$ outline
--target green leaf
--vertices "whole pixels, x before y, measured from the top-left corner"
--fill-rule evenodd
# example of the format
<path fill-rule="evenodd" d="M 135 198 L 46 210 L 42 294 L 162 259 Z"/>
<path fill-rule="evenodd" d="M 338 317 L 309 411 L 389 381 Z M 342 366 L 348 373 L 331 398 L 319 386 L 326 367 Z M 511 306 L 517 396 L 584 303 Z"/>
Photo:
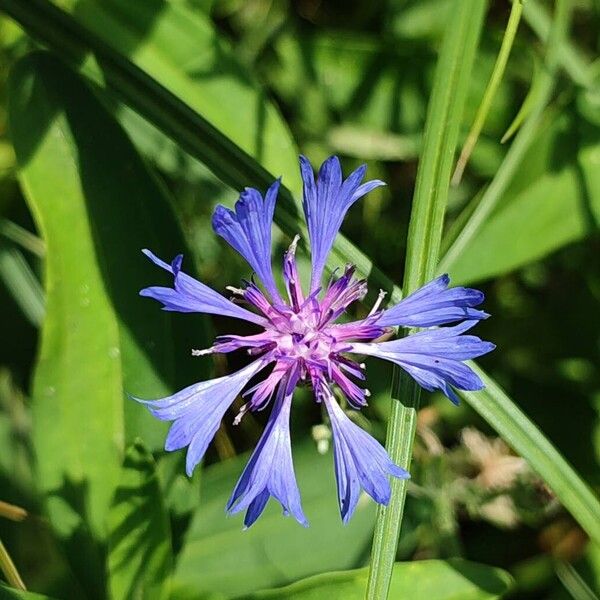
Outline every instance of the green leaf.
<path fill-rule="evenodd" d="M 517 113 L 503 135 L 501 139 L 502 144 L 506 143 L 518 130 L 531 111 L 536 102 L 536 98 L 540 92 L 540 76 L 542 67 L 540 62 L 536 55 L 533 55 L 533 66 L 532 77 L 528 92 Z"/>
<path fill-rule="evenodd" d="M 106 43 L 118 49 L 140 68 L 152 74 L 154 79 L 199 113 L 225 136 L 235 140 L 240 148 L 271 172 L 286 175 L 286 184 L 297 190 L 299 185 L 297 151 L 285 122 L 265 96 L 263 91 L 251 81 L 247 70 L 236 63 L 226 42 L 216 32 L 209 18 L 204 14 L 180 4 L 169 3 L 162 0 L 146 0 L 142 2 L 130 2 L 126 0 L 79 0 L 73 10 L 74 17 Z"/>
<path fill-rule="evenodd" d="M 177 96 L 172 91 L 170 81 L 165 80 L 164 68 L 171 56 L 171 46 L 178 47 L 177 32 L 170 26 L 171 36 L 160 36 L 152 43 L 159 45 L 156 62 L 149 60 L 134 63 L 127 58 L 136 47 L 127 36 L 117 35 L 103 42 L 100 38 L 107 33 L 91 18 L 85 27 L 45 0 L 32 0 L 25 5 L 21 0 L 0 0 L 0 5 L 33 35 L 49 45 L 75 67 L 97 84 L 105 86 L 179 144 L 181 148 L 200 160 L 226 183 L 237 190 L 249 185 L 265 190 L 277 175 L 283 175 L 286 187 L 282 187 L 275 215 L 276 222 L 285 233 L 292 237 L 299 232 L 307 240 L 306 228 L 289 190 L 299 192 L 299 180 L 297 162 L 286 161 L 287 170 L 283 170 L 283 165 L 258 164 L 240 145 L 244 143 L 244 135 L 239 126 L 227 130 L 232 138 L 228 138 L 198 111 L 202 106 L 203 85 L 195 85 L 182 91 L 177 83 Z M 328 264 L 333 269 L 350 262 L 356 265 L 357 273 L 373 279 L 373 289 L 377 289 L 376 280 L 384 281 L 384 277 L 366 256 L 350 244 L 342 235 L 338 235 Z M 140 21 L 144 24 L 153 23 L 153 28 L 145 33 L 151 37 L 157 21 L 170 16 L 169 5 L 161 0 L 152 0 L 152 3 L 135 4 L 135 10 L 146 11 L 146 5 L 152 9 L 150 14 L 140 13 Z M 219 118 L 230 123 L 239 123 L 239 111 L 225 114 L 222 104 L 218 103 Z M 115 22 L 114 26 L 117 32 L 132 26 L 128 23 Z M 234 59 L 221 48 L 219 55 L 230 62 Z M 215 68 L 217 77 L 225 66 L 217 64 Z M 178 5 L 177 10 L 189 16 L 184 7 Z M 183 76 L 180 72 L 173 82 L 181 82 Z M 179 68 L 176 60 L 167 70 Z M 126 10 L 133 10 L 134 6 L 127 3 Z M 393 288 L 388 280 L 386 289 Z M 188 91 L 193 92 L 193 98 L 189 98 Z M 110 0 L 121 3 L 125 0 Z"/>
<path fill-rule="evenodd" d="M 55 600 L 49 596 L 35 593 L 27 591 L 19 590 L 9 587 L 0 581 L 0 600 Z"/>
<path fill-rule="evenodd" d="M 507 196 L 500 207 L 483 223 L 451 269 L 453 280 L 458 283 L 477 281 L 504 274 L 543 257 L 565 245 L 584 238 L 597 229 L 600 222 L 600 130 L 588 123 L 579 125 L 570 119 L 566 128 L 553 126 L 555 133 L 549 151 L 563 154 L 558 165 L 551 165 L 524 185 L 520 185 L 515 193 Z M 576 131 L 580 128 L 579 134 L 566 136 L 564 131 Z M 564 126 L 564 118 L 559 121 Z M 530 171 L 524 167 L 525 173 Z"/>
<path fill-rule="evenodd" d="M 165 427 L 124 394 L 153 397 L 169 394 L 174 388 L 202 377 L 187 350 L 205 337 L 201 319 L 170 321 L 172 317 L 138 295 L 139 288 L 160 281 L 161 274 L 139 253 L 147 245 L 168 259 L 185 247 L 163 193 L 121 129 L 77 76 L 48 54 L 38 53 L 27 56 L 15 66 L 10 82 L 10 122 L 24 193 L 48 248 L 45 269 L 47 312 L 33 385 L 33 436 L 38 468 L 37 483 L 48 499 L 47 508 L 53 526 L 72 550 L 71 561 L 84 579 L 101 572 L 89 565 L 102 563 L 102 542 L 106 534 L 106 514 L 118 479 L 124 443 L 140 434 L 154 447 L 162 444 Z M 101 590 L 100 577 L 89 584 Z M 194 379 L 187 371 L 196 368 Z"/>
<path fill-rule="evenodd" d="M 160 599 L 168 597 L 172 564 L 171 536 L 169 519 L 165 508 L 153 458 L 140 440 L 127 450 L 119 481 L 108 517 L 109 534 L 108 539 L 109 548 L 108 563 L 109 589 L 113 598 Z"/>
<path fill-rule="evenodd" d="M 424 119 L 431 64 L 430 55 L 420 47 L 397 45 L 392 46 L 378 35 L 344 31 L 335 32 L 316 29 L 284 32 L 276 40 L 273 50 L 277 58 L 270 67 L 267 75 L 278 93 L 301 115 L 303 126 L 318 135 L 331 125 L 324 116 L 329 112 L 339 115 L 346 128 L 352 124 L 366 130 L 373 130 L 380 138 L 394 132 L 404 134 L 421 134 Z M 398 156 L 407 158 L 404 148 L 399 152 L 387 142 L 383 155 L 388 159 Z M 363 159 L 373 154 L 372 150 L 366 155 L 358 155 Z M 398 64 L 404 67 L 399 71 Z"/>
<path fill-rule="evenodd" d="M 426 598 L 430 600 L 490 600 L 502 597 L 511 588 L 512 578 L 508 573 L 500 569 L 460 559 L 443 560 L 427 560 L 394 564 L 389 596 L 390 599 L 409 599 Z M 364 600 L 366 588 L 368 569 L 333 573 L 314 576 L 277 590 L 267 590 L 243 597 L 238 600 L 268 600 L 272 599 L 291 600 L 320 600 L 324 598 L 331 600 Z"/>
<path fill-rule="evenodd" d="M 230 597 L 264 588 L 283 585 L 304 577 L 329 570 L 353 568 L 364 558 L 373 529 L 375 506 L 370 498 L 363 496 L 349 525 L 342 526 L 337 503 L 331 452 L 325 456 L 319 455 L 313 444 L 308 443 L 294 447 L 293 452 L 295 469 L 302 496 L 303 507 L 310 524 L 309 528 L 303 528 L 292 518 L 282 518 L 280 505 L 272 499 L 259 520 L 248 530 L 242 531 L 242 516 L 225 517 L 225 505 L 248 457 L 242 456 L 210 467 L 203 472 L 201 501 L 187 534 L 184 546 L 179 557 L 174 578 L 174 598 L 196 598 L 203 593 Z"/>

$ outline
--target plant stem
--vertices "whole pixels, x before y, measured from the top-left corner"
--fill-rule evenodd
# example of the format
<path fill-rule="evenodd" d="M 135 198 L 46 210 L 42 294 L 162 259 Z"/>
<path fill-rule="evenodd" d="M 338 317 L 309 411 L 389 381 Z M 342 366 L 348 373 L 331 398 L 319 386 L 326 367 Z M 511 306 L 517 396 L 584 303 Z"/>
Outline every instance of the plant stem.
<path fill-rule="evenodd" d="M 452 165 L 457 143 L 458 132 L 471 71 L 486 6 L 481 0 L 460 0 L 453 9 L 445 35 L 436 69 L 432 94 L 428 109 L 423 148 L 417 179 L 409 228 L 404 289 L 405 293 L 410 293 L 430 279 L 436 269 Z M 392 494 L 388 507 L 380 506 L 375 530 L 367 592 L 369 600 L 383 600 L 387 598 L 394 564 L 408 481 L 395 479 L 391 482 Z M 420 387 L 402 371 L 396 368 L 394 372 L 391 395 L 391 414 L 388 426 L 386 446 L 392 460 L 405 469 L 409 469 L 416 426 L 416 416 L 419 403 Z"/>
<path fill-rule="evenodd" d="M 460 183 L 464 170 L 478 139 L 505 71 L 508 60 L 522 15 L 523 7 L 523 0 L 514 0 L 508 22 L 499 53 L 494 66 L 492 74 L 485 91 L 481 102 L 457 163 L 452 180 L 452 185 L 456 186 Z"/>
<path fill-rule="evenodd" d="M 20 576 L 11 558 L 0 539 L 0 569 L 3 573 L 8 583 L 13 587 L 20 590 L 26 590 L 25 585 Z"/>
<path fill-rule="evenodd" d="M 593 88 L 595 79 L 593 66 L 574 43 L 566 37 L 564 37 L 557 48 L 557 60 L 565 71 L 577 85 L 587 88 Z M 523 15 L 524 19 L 535 33 L 547 45 L 552 22 L 551 18 L 548 14 L 546 8 L 540 4 L 537 0 L 527 0 L 524 5 Z"/>

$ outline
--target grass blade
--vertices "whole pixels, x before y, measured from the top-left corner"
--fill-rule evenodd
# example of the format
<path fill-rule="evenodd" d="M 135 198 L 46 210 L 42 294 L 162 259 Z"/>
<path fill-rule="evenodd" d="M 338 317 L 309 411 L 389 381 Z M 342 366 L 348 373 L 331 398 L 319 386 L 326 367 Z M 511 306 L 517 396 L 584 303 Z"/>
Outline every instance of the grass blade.
<path fill-rule="evenodd" d="M 493 180 L 482 196 L 481 200 L 468 221 L 440 262 L 438 273 L 449 272 L 461 257 L 482 225 L 495 209 L 512 180 L 538 131 L 545 109 L 551 100 L 558 68 L 558 58 L 566 36 L 569 13 L 565 3 L 559 0 L 552 29 L 549 35 L 545 66 L 539 78 L 538 92 L 530 113 L 514 140 Z"/>
<path fill-rule="evenodd" d="M 523 5 L 523 0 L 514 0 L 500 50 L 482 100 L 458 160 L 452 180 L 452 185 L 456 186 L 460 183 L 465 168 L 478 139 L 503 76 L 522 15 Z"/>
<path fill-rule="evenodd" d="M 560 64 L 575 83 L 585 88 L 592 88 L 594 85 L 594 70 L 592 66 L 573 43 L 569 39 L 565 38 L 561 40 L 557 49 L 557 59 Z M 527 0 L 524 4 L 523 18 L 542 41 L 548 44 L 552 20 L 545 7 L 537 0 Z"/>
<path fill-rule="evenodd" d="M 39 258 L 45 256 L 45 244 L 39 237 L 17 224 L 5 218 L 0 218 L 0 235 L 27 250 Z"/>
<path fill-rule="evenodd" d="M 6 580 L 10 585 L 19 590 L 26 590 L 25 584 L 23 582 L 15 565 L 2 542 L 0 540 L 0 569 L 6 578 Z"/>
<path fill-rule="evenodd" d="M 43 321 L 45 312 L 45 298 L 42 286 L 23 255 L 19 249 L 0 240 L 0 277 L 27 319 L 36 327 L 40 327 Z"/>
<path fill-rule="evenodd" d="M 431 278 L 437 265 L 452 165 L 457 143 L 459 126 L 486 5 L 478 0 L 462 0 L 456 7 L 446 31 L 436 70 L 424 135 L 424 146 L 418 173 L 409 229 L 404 287 L 406 293 L 412 292 Z M 408 481 L 393 479 L 392 494 L 388 507 L 379 506 L 374 537 L 367 593 L 367 599 L 384 600 L 388 596 L 402 519 Z M 415 382 L 395 367 L 392 388 L 392 406 L 386 442 L 388 452 L 395 463 L 408 470 L 411 460 L 420 390 Z"/>

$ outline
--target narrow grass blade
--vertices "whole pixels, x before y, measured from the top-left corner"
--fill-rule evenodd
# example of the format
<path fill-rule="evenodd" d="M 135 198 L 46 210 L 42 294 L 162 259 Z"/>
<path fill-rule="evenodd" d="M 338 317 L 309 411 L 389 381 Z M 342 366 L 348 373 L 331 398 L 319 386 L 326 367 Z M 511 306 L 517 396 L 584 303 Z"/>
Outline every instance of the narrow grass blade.
<path fill-rule="evenodd" d="M 564 38 L 560 42 L 557 48 L 557 60 L 574 82 L 582 87 L 589 88 L 594 85 L 594 75 L 592 65 L 570 39 Z M 547 10 L 538 0 L 527 0 L 524 4 L 523 18 L 535 33 L 543 42 L 548 43 L 552 23 L 552 19 Z"/>
<path fill-rule="evenodd" d="M 21 590 L 26 590 L 25 585 L 15 565 L 2 542 L 0 540 L 0 570 L 4 575 L 8 583 L 15 588 Z"/>
<path fill-rule="evenodd" d="M 475 52 L 483 22 L 486 3 L 479 0 L 463 0 L 458 2 L 448 24 L 437 65 L 425 129 L 423 151 L 420 162 L 409 228 L 404 289 L 406 293 L 412 292 L 431 278 L 437 264 L 452 165 L 457 143 L 458 132 Z M 367 599 L 384 600 L 388 596 L 402 519 L 408 481 L 394 479 L 392 483 L 392 496 L 387 507 L 379 507 L 372 552 L 367 592 Z M 386 447 L 393 461 L 407 470 L 410 465 L 420 393 L 419 385 L 395 368 L 392 386 L 392 406 L 387 435 Z"/>
<path fill-rule="evenodd" d="M 36 256 L 43 257 L 45 253 L 45 245 L 42 239 L 16 223 L 4 218 L 0 218 L 0 235 L 27 250 Z"/>
<path fill-rule="evenodd" d="M 566 36 L 570 12 L 566 3 L 558 0 L 552 30 L 549 35 L 545 65 L 540 77 L 539 87 L 534 106 L 514 140 L 493 180 L 483 195 L 479 204 L 454 242 L 450 247 L 440 262 L 438 273 L 451 272 L 453 267 L 467 248 L 481 226 L 491 214 L 498 204 L 513 178 L 539 129 L 544 112 L 552 97 L 558 66 L 558 58 Z"/>
<path fill-rule="evenodd" d="M 45 299 L 43 290 L 41 285 L 28 263 L 19 249 L 0 240 L 0 277 L 25 316 L 34 326 L 39 327 L 43 322 L 45 311 Z"/>
<path fill-rule="evenodd" d="M 539 88 L 541 69 L 541 64 L 534 58 L 534 63 L 530 88 L 519 110 L 513 120 L 500 140 L 501 144 L 506 143 L 519 129 L 524 121 L 530 113 L 532 108 L 535 104 L 536 99 L 539 93 Z"/>
<path fill-rule="evenodd" d="M 452 185 L 457 186 L 460 182 L 466 166 L 480 134 L 503 76 L 519 25 L 523 9 L 523 0 L 514 0 L 500 50 L 482 100 L 456 165 L 452 180 Z"/>
<path fill-rule="evenodd" d="M 555 571 L 558 578 L 574 600 L 598 600 L 598 597 L 572 565 L 564 561 L 557 561 Z"/>

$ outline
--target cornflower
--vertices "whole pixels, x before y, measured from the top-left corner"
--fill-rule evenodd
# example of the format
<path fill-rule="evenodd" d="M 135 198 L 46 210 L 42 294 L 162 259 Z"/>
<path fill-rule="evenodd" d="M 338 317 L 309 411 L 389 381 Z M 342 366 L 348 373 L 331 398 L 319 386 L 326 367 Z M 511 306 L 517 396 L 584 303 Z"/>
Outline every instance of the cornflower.
<path fill-rule="evenodd" d="M 187 447 L 186 470 L 189 476 L 203 457 L 227 410 L 254 376 L 269 368 L 268 376 L 242 393 L 246 401 L 233 422 L 237 425 L 245 413 L 273 406 L 263 433 L 228 502 L 227 511 L 232 514 L 246 509 L 244 523 L 247 528 L 259 517 L 272 495 L 300 524 L 307 526 L 293 467 L 289 425 L 293 393 L 299 383 L 311 385 L 316 402 L 326 407 L 333 434 L 335 471 L 340 511 L 344 522 L 350 520 L 362 489 L 381 505 L 390 500 L 390 477 L 409 478 L 408 472 L 394 464 L 381 444 L 354 422 L 338 402 L 333 389 L 339 389 L 352 409 L 362 410 L 370 393 L 361 383 L 365 380 L 365 364 L 356 356 L 372 356 L 396 363 L 428 391 L 439 390 L 457 404 L 455 389 L 480 390 L 483 381 L 463 362 L 491 351 L 495 345 L 465 333 L 488 314 L 475 308 L 485 299 L 481 291 L 461 287 L 449 288 L 449 276 L 441 275 L 392 307 L 382 309 L 384 296 L 382 292 L 366 317 L 357 321 L 340 321 L 350 305 L 367 296 L 367 280 L 354 278 L 355 266 L 347 265 L 343 273 L 322 285 L 326 261 L 348 209 L 364 195 L 385 183 L 375 180 L 362 183 L 367 168 L 361 165 L 344 180 L 338 157 L 330 157 L 321 165 L 316 182 L 310 162 L 301 155 L 300 168 L 303 181 L 303 207 L 309 234 L 312 264 L 309 290 L 301 286 L 295 255 L 299 236 L 294 239 L 283 258 L 284 297 L 275 283 L 271 260 L 272 222 L 280 180 L 276 180 L 263 196 L 253 188 L 244 189 L 233 211 L 217 205 L 212 219 L 213 230 L 245 258 L 261 283 L 245 282 L 244 288 L 228 288 L 234 295 L 234 302 L 183 272 L 181 254 L 168 264 L 144 249 L 150 260 L 174 276 L 173 287 L 148 287 L 139 293 L 163 303 L 164 310 L 222 315 L 247 321 L 261 330 L 253 335 L 226 335 L 217 337 L 212 348 L 192 351 L 196 355 L 246 350 L 254 359 L 236 373 L 192 385 L 166 398 L 143 402 L 157 419 L 173 422 L 166 439 L 165 450 L 172 451 Z M 428 328 L 407 336 L 382 342 L 397 327 Z"/>

